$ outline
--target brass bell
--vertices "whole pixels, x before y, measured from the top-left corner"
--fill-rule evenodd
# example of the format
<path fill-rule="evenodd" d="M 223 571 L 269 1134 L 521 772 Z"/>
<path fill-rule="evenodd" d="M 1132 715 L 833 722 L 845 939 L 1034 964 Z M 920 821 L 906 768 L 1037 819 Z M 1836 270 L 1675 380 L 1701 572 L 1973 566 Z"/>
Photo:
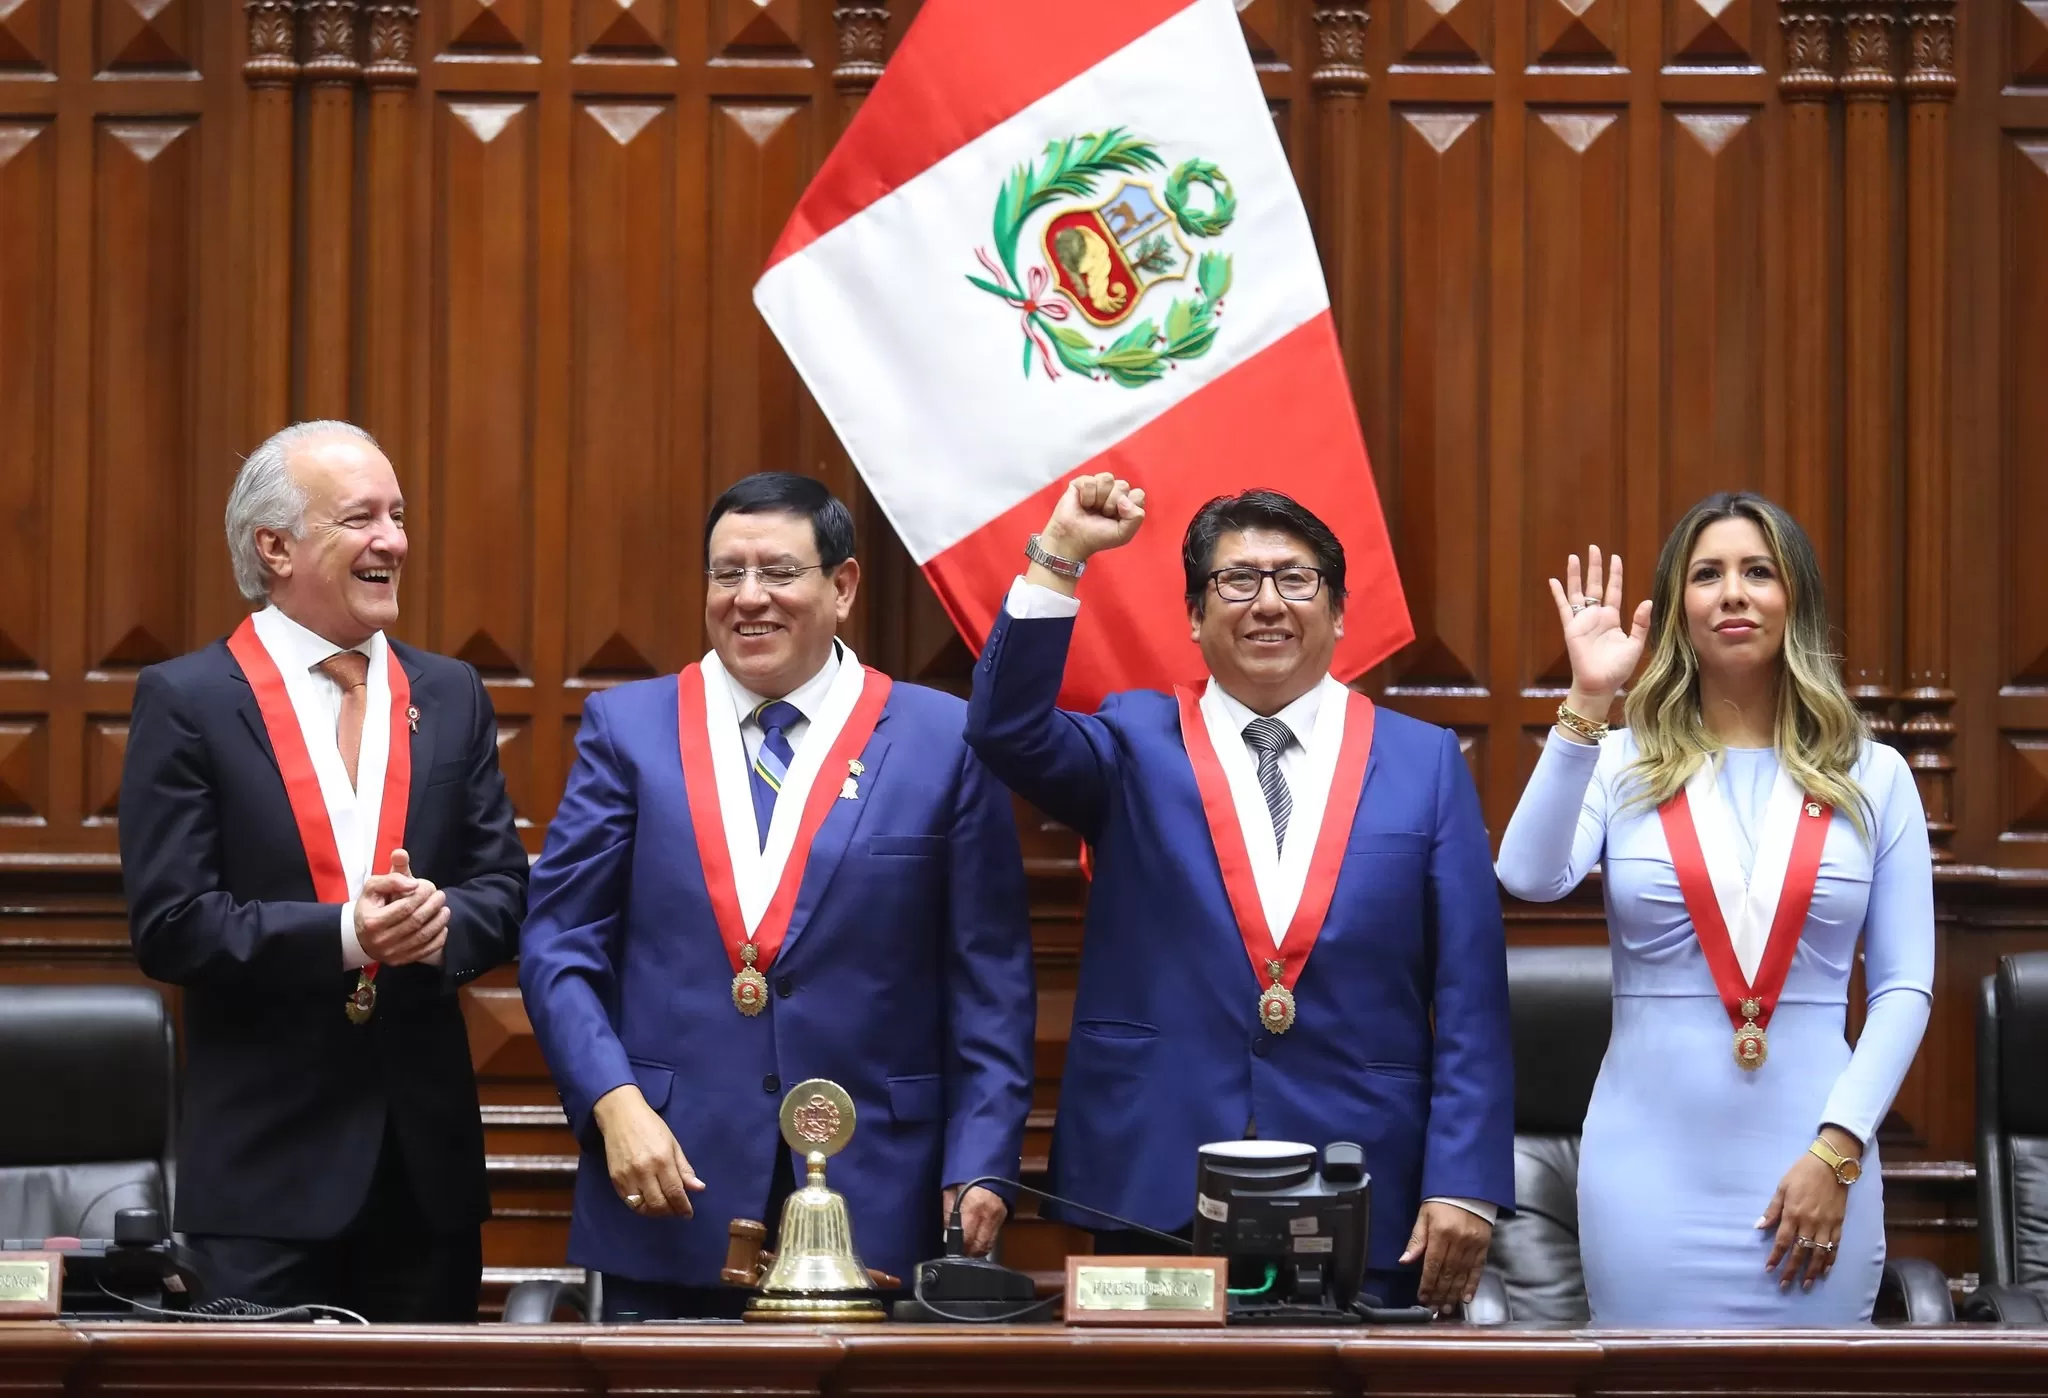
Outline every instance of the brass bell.
<path fill-rule="evenodd" d="M 782 1135 L 791 1149 L 805 1152 L 807 1182 L 787 1199 L 783 1209 L 774 1264 L 744 1314 L 749 1321 L 836 1322 L 880 1321 L 885 1312 L 869 1273 L 856 1254 L 844 1198 L 825 1183 L 827 1157 L 843 1149 L 853 1134 L 856 1116 L 851 1098 L 836 1083 L 814 1079 L 797 1084 L 785 1099 L 781 1113 Z"/>

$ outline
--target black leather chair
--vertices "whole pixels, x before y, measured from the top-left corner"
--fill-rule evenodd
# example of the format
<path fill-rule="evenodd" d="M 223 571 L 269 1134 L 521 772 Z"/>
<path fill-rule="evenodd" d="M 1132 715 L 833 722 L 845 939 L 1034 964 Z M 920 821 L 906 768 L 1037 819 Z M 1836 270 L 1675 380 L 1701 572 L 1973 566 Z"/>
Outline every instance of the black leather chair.
<path fill-rule="evenodd" d="M 133 986 L 0 986 L 0 1142 L 0 1237 L 25 1239 L 58 1236 L 112 1238 L 117 1210 L 149 1207 L 169 1223 L 174 1185 L 176 1058 L 174 1031 L 162 999 L 153 989 Z"/>
<path fill-rule="evenodd" d="M 1977 1018 L 1977 1182 L 1981 1286 L 1964 1301 L 1960 1314 L 1967 1321 L 2048 1324 L 2048 1071 L 2048 952 L 2003 957 L 1995 974 L 1982 981 Z"/>
<path fill-rule="evenodd" d="M 1591 1322 L 1578 1241 L 1577 1181 L 1583 1123 L 1611 1031 L 1611 959 L 1606 946 L 1520 946 L 1508 949 L 1513 1044 L 1516 1064 L 1515 1213 L 1501 1221 L 1494 1237 L 1488 1272 L 1500 1278 L 1509 1320 L 1519 1324 L 1583 1326 Z M 1946 1276 L 1932 1262 L 1905 1257 L 1886 1264 L 1874 1315 L 1880 1323 L 1944 1323 L 1955 1316 Z"/>
<path fill-rule="evenodd" d="M 1610 951 L 1602 946 L 1517 946 L 1508 952 L 1516 1088 L 1515 1185 L 1517 1210 L 1496 1229 L 1488 1268 L 1504 1282 L 1510 1318 L 1519 1323 L 1581 1326 L 1590 1320 L 1579 1250 L 1577 1190 L 1581 1130 L 1612 1026 Z"/>

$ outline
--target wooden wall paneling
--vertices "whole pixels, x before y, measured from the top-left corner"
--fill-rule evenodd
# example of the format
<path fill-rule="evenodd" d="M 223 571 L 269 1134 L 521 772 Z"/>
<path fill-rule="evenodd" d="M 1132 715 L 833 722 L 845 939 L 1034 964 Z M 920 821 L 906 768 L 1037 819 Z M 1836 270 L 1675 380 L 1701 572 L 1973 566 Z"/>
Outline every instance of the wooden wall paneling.
<path fill-rule="evenodd" d="M 89 529 L 91 565 L 88 653 L 95 669 L 130 669 L 174 657 L 187 648 L 184 607 L 192 556 L 181 533 L 163 529 L 164 520 L 182 518 L 192 460 L 193 358 L 190 329 L 196 317 L 195 256 L 201 137 L 194 113 L 144 117 L 104 116 L 95 123 L 93 214 L 90 224 L 94 263 L 92 405 L 94 447 L 90 459 Z"/>
<path fill-rule="evenodd" d="M 571 142 L 570 255 L 572 342 L 569 400 L 569 533 L 564 674 L 580 681 L 641 678 L 676 670 L 693 655 L 698 617 L 680 610 L 680 580 L 700 567 L 697 536 L 690 526 L 697 502 L 689 480 L 673 471 L 671 388 L 680 322 L 675 288 L 677 113 L 674 100 L 578 98 Z"/>
<path fill-rule="evenodd" d="M 1904 719 L 1900 733 L 1925 806 L 1933 858 L 1938 862 L 1952 862 L 1953 704 L 1948 658 L 1950 407 L 1949 297 L 1950 113 L 1956 91 L 1953 0 L 1914 0 L 1908 7 L 1906 259 L 1906 430 L 1905 497 L 1906 543 Z"/>
<path fill-rule="evenodd" d="M 1626 507 L 1630 492 L 1626 468 L 1625 283 L 1613 274 L 1626 261 L 1630 112 L 1625 108 L 1530 108 L 1525 124 L 1528 165 L 1522 215 L 1526 245 L 1525 290 L 1527 346 L 1519 369 L 1525 379 L 1521 530 L 1525 553 L 1515 619 L 1521 660 L 1516 679 L 1523 691 L 1567 689 L 1571 676 L 1555 605 L 1542 578 L 1563 577 L 1566 557 L 1600 541 L 1609 553 L 1626 548 Z M 1651 579 L 1640 555 L 1633 573 L 1624 568 L 1624 582 L 1637 596 Z"/>
<path fill-rule="evenodd" d="M 1396 115 L 1392 180 L 1396 217 L 1392 276 L 1400 319 L 1393 364 L 1398 390 L 1392 450 L 1378 475 L 1382 498 L 1395 539 L 1416 640 L 1386 667 L 1392 696 L 1413 692 L 1467 700 L 1485 694 L 1489 678 L 1482 601 L 1488 578 L 1486 469 L 1491 424 L 1471 405 L 1488 401 L 1494 289 L 1493 112 L 1485 107 L 1404 107 Z"/>
<path fill-rule="evenodd" d="M 1894 62 L 1897 18 L 1890 6 L 1852 2 L 1845 16 L 1845 69 L 1840 83 L 1845 102 L 1844 193 L 1845 551 L 1846 588 L 1841 612 L 1850 691 L 1880 738 L 1896 732 L 1894 676 L 1901 547 L 1895 401 L 1898 393 L 1895 337 L 1899 309 L 1893 224 L 1897 215 L 1891 109 L 1899 84 Z"/>
<path fill-rule="evenodd" d="M 353 294 L 356 111 L 357 82 L 362 68 L 357 57 L 358 0 L 299 0 L 303 30 L 299 79 L 306 91 L 306 131 L 300 170 L 303 207 L 299 312 L 295 319 L 301 338 L 299 394 L 294 415 L 302 420 L 351 417 L 351 337 L 356 308 Z"/>
<path fill-rule="evenodd" d="M 250 91 L 247 144 L 250 215 L 248 232 L 247 419 L 243 425 L 244 451 L 291 420 L 292 252 L 294 190 L 293 87 L 298 78 L 296 21 L 293 0 L 246 0 L 247 54 L 242 73 Z"/>
<path fill-rule="evenodd" d="M 1766 127 L 1756 108 L 1668 107 L 1665 130 L 1665 296 L 1670 311 L 1662 345 L 1668 414 L 1665 429 L 1664 529 L 1698 499 L 1718 490 L 1763 487 L 1763 254 L 1762 204 Z"/>
<path fill-rule="evenodd" d="M 434 558 L 433 646 L 501 679 L 531 674 L 533 418 L 536 407 L 535 334 L 538 113 L 532 96 L 495 93 L 470 97 L 443 95 L 435 118 L 440 201 L 436 227 L 435 465 L 436 529 L 427 544 Z"/>
<path fill-rule="evenodd" d="M 1836 105 L 1837 15 L 1830 4 L 1783 0 L 1780 18 L 1784 51 L 1778 89 L 1783 108 L 1781 173 L 1783 210 L 1775 235 L 1785 251 L 1786 292 L 1779 304 L 1785 360 L 1782 440 L 1785 466 L 1784 504 L 1811 536 L 1829 587 L 1830 604 L 1839 615 L 1841 549 L 1835 519 L 1840 502 L 1835 463 L 1834 326 L 1838 299 L 1832 274 L 1840 248 L 1833 193 L 1837 186 L 1831 129 Z"/>
<path fill-rule="evenodd" d="M 58 137 L 47 114 L 0 116 L 0 419 L 11 427 L 0 441 L 0 518 L 15 522 L 15 535 L 0 553 L 0 681 L 28 691 L 45 688 L 36 678 L 50 665 L 48 621 L 53 428 L 53 377 L 58 209 Z"/>

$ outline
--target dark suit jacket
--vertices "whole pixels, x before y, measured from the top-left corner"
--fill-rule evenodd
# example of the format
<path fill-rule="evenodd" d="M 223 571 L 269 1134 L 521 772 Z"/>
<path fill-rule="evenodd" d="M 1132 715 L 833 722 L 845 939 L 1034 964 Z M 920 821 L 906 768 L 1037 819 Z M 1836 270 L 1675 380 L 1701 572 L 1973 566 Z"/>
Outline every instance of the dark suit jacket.
<path fill-rule="evenodd" d="M 452 912 L 442 966 L 383 967 L 375 1016 L 358 1028 L 342 1012 L 357 973 L 343 971 L 339 904 L 317 902 L 306 858 L 252 689 L 224 642 L 142 671 L 137 682 L 119 803 L 119 832 L 132 941 L 145 974 L 184 988 L 185 1063 L 175 1225 L 185 1232 L 297 1239 L 334 1238 L 363 1206 L 389 1121 L 420 1205 L 437 1227 L 470 1227 L 489 1215 L 477 1097 L 457 988 L 516 953 L 528 869 L 497 763 L 495 713 L 475 670 L 463 663 L 393 643 L 419 711 L 418 732 L 392 735 L 412 743 L 412 781 L 404 838 L 414 871 L 445 889 Z"/>

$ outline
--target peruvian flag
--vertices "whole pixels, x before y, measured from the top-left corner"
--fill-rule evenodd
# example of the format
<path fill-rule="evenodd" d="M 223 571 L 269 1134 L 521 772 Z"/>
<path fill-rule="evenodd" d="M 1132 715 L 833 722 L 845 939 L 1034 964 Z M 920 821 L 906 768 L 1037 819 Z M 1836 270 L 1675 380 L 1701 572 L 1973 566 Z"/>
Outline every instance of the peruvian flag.
<path fill-rule="evenodd" d="M 1346 377 L 1310 226 L 1229 0 L 927 0 L 881 79 L 801 199 L 754 291 L 756 303 L 823 408 L 874 495 L 967 641 L 979 650 L 1023 561 L 1021 550 L 1075 474 L 1110 470 L 1147 490 L 1148 522 L 1133 544 L 1090 561 L 1063 699 L 1088 708 L 1109 691 L 1198 680 L 1205 668 L 1188 631 L 1180 550 L 1184 527 L 1207 499 L 1261 485 L 1292 494 L 1333 528 L 1346 548 L 1351 596 L 1333 670 L 1348 680 L 1413 638 Z"/>

